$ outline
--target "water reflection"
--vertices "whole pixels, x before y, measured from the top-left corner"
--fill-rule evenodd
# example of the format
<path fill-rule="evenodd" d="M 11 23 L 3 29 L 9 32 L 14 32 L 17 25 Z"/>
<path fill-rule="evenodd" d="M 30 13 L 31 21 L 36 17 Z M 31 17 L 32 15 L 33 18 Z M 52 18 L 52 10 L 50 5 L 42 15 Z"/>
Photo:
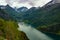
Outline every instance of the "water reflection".
<path fill-rule="evenodd" d="M 19 25 L 18 31 L 19 30 L 24 31 L 29 39 L 32 40 L 53 40 L 53 39 L 41 32 L 33 28 L 29 25 L 26 24 L 22 22 L 22 23 L 17 24 Z"/>

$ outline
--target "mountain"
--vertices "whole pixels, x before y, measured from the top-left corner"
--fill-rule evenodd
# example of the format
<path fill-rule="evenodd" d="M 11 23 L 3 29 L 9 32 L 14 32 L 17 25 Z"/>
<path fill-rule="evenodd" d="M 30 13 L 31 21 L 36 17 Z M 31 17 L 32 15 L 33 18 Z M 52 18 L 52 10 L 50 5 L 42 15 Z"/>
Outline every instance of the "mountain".
<path fill-rule="evenodd" d="M 53 23 L 53 24 L 40 26 L 36 28 L 40 31 L 45 32 L 46 32 L 54 34 L 60 35 L 60 23 Z"/>
<path fill-rule="evenodd" d="M 6 6 L 0 6 L 0 18 L 2 18 L 6 20 L 7 20 L 11 19 L 10 15 L 4 11 L 5 7 Z"/>
<path fill-rule="evenodd" d="M 0 6 L 0 8 L 6 15 L 10 17 L 11 20 L 20 21 L 20 20 L 21 16 L 20 18 L 21 14 L 21 13 L 18 12 L 13 8 L 8 5 L 4 6 Z M 5 16 L 2 12 L 1 14 L 3 14 Z M 3 16 L 2 15 L 2 17 L 3 17 Z"/>
<path fill-rule="evenodd" d="M 17 11 L 15 11 L 16 10 L 8 5 L 5 6 L 0 6 L 0 40 L 29 40 L 24 32 L 20 31 L 17 29 L 18 28 L 18 24 L 16 18 L 20 16 Z M 18 16 L 19 15 L 19 16 Z"/>
<path fill-rule="evenodd" d="M 46 7 L 46 5 L 42 7 L 37 7 L 39 8 L 33 7 L 31 8 L 26 11 L 25 14 L 24 13 L 21 17 L 23 22 L 24 22 L 31 25 L 33 27 L 41 31 L 46 32 L 58 34 L 60 34 L 60 3 L 54 3 L 56 4 L 47 5 Z M 58 26 L 58 27 L 57 28 L 57 26 Z"/>
<path fill-rule="evenodd" d="M 27 11 L 29 9 L 26 7 L 21 7 L 17 9 L 18 12 L 22 12 L 22 13 Z"/>
<path fill-rule="evenodd" d="M 60 0 L 52 0 L 45 5 L 46 6 L 54 4 L 60 3 Z"/>
<path fill-rule="evenodd" d="M 6 12 L 10 15 L 13 20 L 17 20 L 18 19 L 18 15 L 19 15 L 17 11 L 8 5 L 4 6 L 7 8 L 4 9 L 5 11 Z"/>
<path fill-rule="evenodd" d="M 59 34 L 60 36 L 60 3 L 57 3 L 55 4 L 50 5 L 46 6 L 46 5 L 42 8 L 46 8 L 44 9 L 48 12 L 45 14 L 48 14 L 43 17 L 44 21 L 42 21 L 46 23 L 41 26 L 37 27 L 37 29 L 43 32 L 47 32 L 55 34 Z"/>
<path fill-rule="evenodd" d="M 24 13 L 29 14 L 37 10 L 37 8 L 35 7 L 33 7 L 29 9 Z"/>
<path fill-rule="evenodd" d="M 25 15 L 22 16 L 23 20 L 23 21 L 36 27 L 38 26 L 47 25 L 54 23 L 60 23 L 60 15 L 59 17 L 60 13 L 60 4 L 58 3 L 56 4 L 54 4 L 46 6 L 40 8 L 40 7 L 37 9 L 33 8 L 28 10 L 28 11 L 25 12 Z M 32 11 L 32 9 L 33 9 L 33 10 Z M 31 10 L 31 11 L 30 12 L 30 10 Z"/>

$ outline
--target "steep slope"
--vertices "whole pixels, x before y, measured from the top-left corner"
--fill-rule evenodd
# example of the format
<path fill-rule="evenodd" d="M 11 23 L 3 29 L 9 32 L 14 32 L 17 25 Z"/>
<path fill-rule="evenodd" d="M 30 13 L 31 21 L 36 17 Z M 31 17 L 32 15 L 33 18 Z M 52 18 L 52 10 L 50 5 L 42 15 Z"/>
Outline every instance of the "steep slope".
<path fill-rule="evenodd" d="M 46 32 L 52 33 L 55 34 L 59 34 L 60 36 L 60 3 L 56 3 L 56 4 L 49 5 L 47 6 L 45 5 L 44 7 L 40 8 L 40 7 L 37 9 L 34 8 L 34 7 L 25 12 L 25 14 L 21 17 L 23 18 L 22 21 L 28 24 L 32 25 L 32 27 L 34 27 L 41 31 Z"/>
<path fill-rule="evenodd" d="M 60 23 L 53 23 L 55 24 L 51 24 L 46 26 L 47 25 L 37 27 L 37 29 L 43 32 L 48 32 L 49 33 L 56 34 L 60 35 Z"/>
<path fill-rule="evenodd" d="M 9 15 L 11 19 L 16 21 L 20 21 L 21 16 L 20 18 L 21 14 L 22 13 L 19 13 L 13 8 L 8 5 L 4 6 L 1 6 L 0 8 L 5 14 Z M 3 14 L 2 12 L 1 14 Z M 5 16 L 5 15 L 4 14 L 4 16 Z"/>
<path fill-rule="evenodd" d="M 17 11 L 22 13 L 27 11 L 29 9 L 25 7 L 21 7 L 17 9 Z"/>
<path fill-rule="evenodd" d="M 6 40 L 4 39 L 9 40 L 29 40 L 24 32 L 20 31 L 18 31 L 17 27 L 18 29 L 18 27 L 17 23 L 13 21 L 8 21 L 1 19 L 0 20 L 0 40 Z"/>
<path fill-rule="evenodd" d="M 36 27 L 38 26 L 47 25 L 55 23 L 60 23 L 60 4 L 55 4 L 47 6 L 46 6 L 38 9 L 34 11 L 29 12 L 31 13 L 27 12 L 29 14 L 25 14 L 23 17 L 23 21 Z"/>
<path fill-rule="evenodd" d="M 16 11 L 14 11 L 14 9 L 7 5 L 8 6 L 0 6 L 0 40 L 29 40 L 24 32 L 20 31 L 17 29 L 18 27 L 16 20 L 15 22 L 16 19 L 16 15 L 18 15 Z M 13 19 L 14 17 L 15 19 Z M 15 13 L 15 14 L 14 15 L 14 13 Z"/>
<path fill-rule="evenodd" d="M 46 7 L 47 8 L 49 9 L 45 9 L 49 11 L 48 12 L 46 16 L 45 15 L 43 19 L 46 19 L 42 22 L 45 22 L 45 24 L 41 26 L 37 27 L 37 29 L 41 31 L 46 32 L 57 34 L 59 34 L 60 36 L 60 4 L 58 3 L 59 4 L 54 4 L 50 6 Z"/>
<path fill-rule="evenodd" d="M 6 20 L 10 20 L 8 19 L 11 18 L 9 14 L 3 11 L 5 10 L 1 8 L 2 6 L 0 6 L 0 18 L 2 18 Z M 4 7 L 5 6 L 3 6 L 3 7 Z"/>

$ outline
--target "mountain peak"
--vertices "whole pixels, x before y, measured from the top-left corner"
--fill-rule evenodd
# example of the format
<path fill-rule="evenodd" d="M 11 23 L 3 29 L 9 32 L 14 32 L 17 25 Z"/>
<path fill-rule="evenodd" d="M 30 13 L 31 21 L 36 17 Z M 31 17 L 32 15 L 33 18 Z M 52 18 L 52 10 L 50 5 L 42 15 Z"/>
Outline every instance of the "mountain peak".
<path fill-rule="evenodd" d="M 60 3 L 60 0 L 51 0 L 55 3 Z"/>
<path fill-rule="evenodd" d="M 19 12 L 24 12 L 28 10 L 28 8 L 26 7 L 21 7 L 17 9 Z"/>
<path fill-rule="evenodd" d="M 8 4 L 5 6 L 10 6 Z"/>
<path fill-rule="evenodd" d="M 5 7 L 10 7 L 11 9 L 11 6 L 7 4 Z"/>
<path fill-rule="evenodd" d="M 52 0 L 45 5 L 44 6 L 52 5 L 53 4 L 60 4 L 60 0 Z"/>

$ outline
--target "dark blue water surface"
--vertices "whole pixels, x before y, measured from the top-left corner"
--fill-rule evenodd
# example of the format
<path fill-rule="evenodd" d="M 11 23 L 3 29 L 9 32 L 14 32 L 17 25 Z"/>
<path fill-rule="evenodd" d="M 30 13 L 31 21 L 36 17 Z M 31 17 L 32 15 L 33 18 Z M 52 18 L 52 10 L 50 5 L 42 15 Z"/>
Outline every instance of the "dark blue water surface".
<path fill-rule="evenodd" d="M 51 33 L 43 32 L 43 33 L 52 38 L 55 40 L 60 40 L 60 35 L 53 34 Z"/>

